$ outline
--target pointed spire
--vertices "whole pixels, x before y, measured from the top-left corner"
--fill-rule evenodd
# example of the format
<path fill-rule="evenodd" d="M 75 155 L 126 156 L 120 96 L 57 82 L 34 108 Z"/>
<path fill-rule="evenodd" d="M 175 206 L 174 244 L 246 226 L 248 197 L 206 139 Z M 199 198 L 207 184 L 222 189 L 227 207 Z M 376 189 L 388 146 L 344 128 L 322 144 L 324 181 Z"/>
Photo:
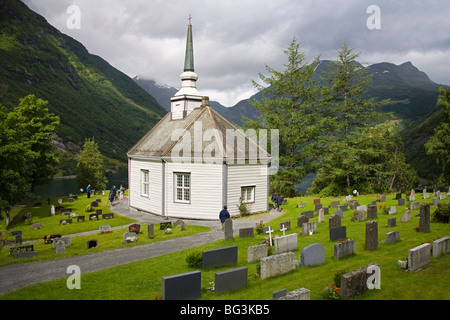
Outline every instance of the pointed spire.
<path fill-rule="evenodd" d="M 194 66 L 193 45 L 192 28 L 191 21 L 191 17 L 189 14 L 189 22 L 187 36 L 186 49 L 185 58 L 184 71 L 194 71 Z"/>

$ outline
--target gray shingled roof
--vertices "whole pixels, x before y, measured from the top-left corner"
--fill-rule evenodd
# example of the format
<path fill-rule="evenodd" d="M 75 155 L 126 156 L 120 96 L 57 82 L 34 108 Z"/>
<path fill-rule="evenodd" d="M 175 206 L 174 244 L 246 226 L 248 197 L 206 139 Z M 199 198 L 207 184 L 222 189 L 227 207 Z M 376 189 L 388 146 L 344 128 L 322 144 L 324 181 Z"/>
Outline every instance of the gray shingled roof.
<path fill-rule="evenodd" d="M 181 145 L 189 146 L 189 136 L 191 153 L 190 157 L 199 158 L 203 156 L 207 158 L 210 153 L 213 158 L 227 158 L 226 145 L 227 129 L 230 129 L 229 133 L 235 133 L 238 141 L 243 141 L 243 143 L 236 143 L 233 150 L 228 156 L 238 160 L 266 160 L 270 159 L 270 154 L 258 145 L 240 130 L 209 106 L 196 108 L 188 115 L 184 119 L 178 120 L 171 120 L 171 114 L 170 112 L 133 146 L 128 152 L 128 156 L 137 156 L 155 158 L 169 158 L 175 154 L 180 154 Z M 212 137 L 207 141 L 202 141 L 208 137 L 205 134 L 206 130 Z M 188 137 L 183 136 L 188 133 Z M 190 149 L 185 147 L 185 151 Z M 185 157 L 190 155 L 183 154 Z"/>

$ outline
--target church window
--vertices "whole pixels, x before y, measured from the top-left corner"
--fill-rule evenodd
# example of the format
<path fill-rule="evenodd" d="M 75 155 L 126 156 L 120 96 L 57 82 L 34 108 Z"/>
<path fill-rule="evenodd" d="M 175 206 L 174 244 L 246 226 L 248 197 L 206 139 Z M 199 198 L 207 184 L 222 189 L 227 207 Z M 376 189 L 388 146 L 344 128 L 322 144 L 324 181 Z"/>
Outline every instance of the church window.
<path fill-rule="evenodd" d="M 149 170 L 141 170 L 141 195 L 144 196 L 149 196 Z"/>
<path fill-rule="evenodd" d="M 241 188 L 241 201 L 244 203 L 254 203 L 255 201 L 255 186 L 244 186 L 242 187 Z"/>
<path fill-rule="evenodd" d="M 175 173 L 175 201 L 177 202 L 190 203 L 190 173 Z"/>

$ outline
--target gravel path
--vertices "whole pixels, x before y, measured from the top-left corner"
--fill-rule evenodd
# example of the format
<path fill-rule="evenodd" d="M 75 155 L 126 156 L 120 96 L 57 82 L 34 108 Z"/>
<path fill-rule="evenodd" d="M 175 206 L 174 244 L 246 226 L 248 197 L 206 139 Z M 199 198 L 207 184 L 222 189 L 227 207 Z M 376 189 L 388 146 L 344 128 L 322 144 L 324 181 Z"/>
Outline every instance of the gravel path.
<path fill-rule="evenodd" d="M 82 273 L 86 273 L 116 266 L 181 250 L 197 246 L 224 238 L 219 220 L 195 220 L 183 219 L 187 225 L 198 225 L 210 227 L 211 231 L 185 237 L 168 240 L 139 246 L 116 249 L 102 252 L 48 261 L 18 263 L 6 266 L 0 268 L 0 294 L 2 294 L 32 284 L 70 276 L 67 272 L 68 266 L 73 265 L 79 266 Z M 127 200 L 120 200 L 113 205 L 111 209 L 118 214 L 129 217 L 143 223 L 155 223 L 168 222 L 161 217 L 149 214 L 130 211 L 127 206 Z M 254 227 L 257 222 L 262 221 L 266 223 L 274 219 L 284 213 L 273 209 L 269 213 L 255 217 L 251 217 L 241 218 L 233 220 L 233 228 L 236 235 L 238 228 L 249 227 Z M 69 236 L 75 236 L 92 233 L 98 233 L 98 231 L 92 231 L 79 234 L 74 234 Z M 127 226 L 112 228 L 115 229 L 127 228 Z M 175 222 L 176 218 L 171 220 Z"/>

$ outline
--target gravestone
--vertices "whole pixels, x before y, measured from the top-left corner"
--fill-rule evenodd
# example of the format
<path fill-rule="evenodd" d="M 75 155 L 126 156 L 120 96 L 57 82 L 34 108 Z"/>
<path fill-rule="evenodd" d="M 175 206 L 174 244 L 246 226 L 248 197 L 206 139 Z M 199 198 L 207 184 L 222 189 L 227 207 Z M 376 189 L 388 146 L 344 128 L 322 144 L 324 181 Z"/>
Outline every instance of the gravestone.
<path fill-rule="evenodd" d="M 313 201 L 315 206 L 316 205 L 317 205 L 321 203 L 320 197 L 319 199 L 314 199 Z"/>
<path fill-rule="evenodd" d="M 98 247 L 98 240 L 94 239 L 87 241 L 87 249 L 96 248 Z"/>
<path fill-rule="evenodd" d="M 399 233 L 399 231 L 393 231 L 386 234 L 386 243 L 394 243 L 400 240 Z"/>
<path fill-rule="evenodd" d="M 43 227 L 41 223 L 33 223 L 32 228 L 35 229 L 41 229 Z"/>
<path fill-rule="evenodd" d="M 196 299 L 200 298 L 201 294 L 201 273 L 202 272 L 198 271 L 191 272 L 169 276 L 162 278 L 162 300 L 185 300 Z"/>
<path fill-rule="evenodd" d="M 318 265 L 321 264 L 325 263 L 325 252 L 324 247 L 322 244 L 318 243 L 314 243 L 309 245 L 304 248 L 303 249 L 301 253 L 301 266 L 305 266 L 305 267 Z"/>
<path fill-rule="evenodd" d="M 344 226 L 338 226 L 340 227 L 336 227 L 329 230 L 330 238 L 331 241 L 335 241 L 337 240 L 344 239 L 347 237 L 346 234 L 346 227 Z"/>
<path fill-rule="evenodd" d="M 329 213 L 329 207 L 323 207 L 322 210 L 324 210 L 324 215 L 328 215 Z"/>
<path fill-rule="evenodd" d="M 272 293 L 272 300 L 277 300 L 287 295 L 287 289 L 283 289 Z"/>
<path fill-rule="evenodd" d="M 154 224 L 149 223 L 148 226 L 148 238 L 151 238 L 149 237 L 154 236 Z"/>
<path fill-rule="evenodd" d="M 55 241 L 53 241 L 52 247 L 55 248 L 56 248 L 56 242 L 60 241 L 64 242 L 65 246 L 66 247 L 71 246 L 71 238 L 67 236 L 64 237 L 56 238 L 55 237 Z"/>
<path fill-rule="evenodd" d="M 423 194 L 423 199 L 428 199 L 429 197 L 429 193 L 425 192 Z"/>
<path fill-rule="evenodd" d="M 246 267 L 239 267 L 237 268 L 231 269 L 220 272 L 215 272 L 215 292 L 219 293 L 224 292 L 231 290 L 235 290 L 247 286 L 248 268 Z"/>
<path fill-rule="evenodd" d="M 321 204 L 315 204 L 315 208 L 314 211 L 317 211 L 322 208 L 323 205 Z"/>
<path fill-rule="evenodd" d="M 395 200 L 396 198 L 396 200 L 401 199 L 402 195 L 401 193 L 397 193 L 396 196 Z"/>
<path fill-rule="evenodd" d="M 318 215 L 318 222 L 321 223 L 319 222 L 324 222 L 324 210 L 322 207 L 320 210 L 319 208 Z"/>
<path fill-rule="evenodd" d="M 386 196 L 387 195 L 384 194 L 380 195 L 380 202 L 386 202 Z"/>
<path fill-rule="evenodd" d="M 61 240 L 57 240 L 54 246 L 56 250 L 56 254 L 63 253 L 67 252 L 66 251 L 66 247 L 65 242 Z"/>
<path fill-rule="evenodd" d="M 438 198 L 433 198 L 432 200 L 432 204 L 433 206 L 437 206 L 440 202 L 440 199 Z"/>
<path fill-rule="evenodd" d="M 50 215 L 53 216 L 55 215 L 55 206 L 53 205 L 51 205 L 50 211 Z"/>
<path fill-rule="evenodd" d="M 440 200 L 442 200 L 446 199 L 446 194 L 445 193 L 441 193 L 439 197 Z"/>
<path fill-rule="evenodd" d="M 338 200 L 336 201 L 331 201 L 330 204 L 330 208 L 335 208 L 339 206 L 340 206 L 340 201 Z"/>
<path fill-rule="evenodd" d="M 429 232 L 430 230 L 430 208 L 429 204 L 422 204 L 420 208 L 419 225 L 419 231 L 422 232 Z"/>
<path fill-rule="evenodd" d="M 123 244 L 131 243 L 132 242 L 136 242 L 137 240 L 137 234 L 134 232 L 125 232 L 123 236 Z"/>
<path fill-rule="evenodd" d="M 113 219 L 114 217 L 114 213 L 104 213 L 106 214 L 102 214 L 102 219 Z"/>
<path fill-rule="evenodd" d="M 89 218 L 90 222 L 92 220 L 98 220 L 98 214 L 94 213 L 93 214 L 89 214 Z"/>
<path fill-rule="evenodd" d="M 339 216 L 341 218 L 343 217 L 343 213 L 344 213 L 342 209 L 338 208 L 340 209 L 337 209 L 334 213 L 334 214 Z"/>
<path fill-rule="evenodd" d="M 98 202 L 97 201 L 93 201 L 92 203 L 91 201 L 91 205 L 90 203 L 91 207 L 95 207 L 93 208 L 98 207 Z"/>
<path fill-rule="evenodd" d="M 85 216 L 84 215 L 82 216 L 77 216 L 77 222 L 84 222 L 85 220 Z"/>
<path fill-rule="evenodd" d="M 377 206 L 370 205 L 369 207 L 368 205 L 367 214 L 367 218 L 369 219 L 373 219 L 377 218 Z"/>
<path fill-rule="evenodd" d="M 433 242 L 433 257 L 438 257 L 442 255 L 450 252 L 450 237 L 448 236 L 444 236 L 446 237 L 443 237 L 434 241 Z"/>
<path fill-rule="evenodd" d="M 424 243 L 424 244 L 409 250 L 408 259 L 408 269 L 411 271 L 415 271 L 430 263 L 431 251 L 431 244 L 429 243 Z"/>
<path fill-rule="evenodd" d="M 99 215 L 102 214 L 103 214 L 102 211 L 102 209 L 97 209 L 96 208 L 95 213 Z"/>
<path fill-rule="evenodd" d="M 410 222 L 411 218 L 411 213 L 410 211 L 406 211 L 402 216 L 401 218 L 401 222 Z"/>
<path fill-rule="evenodd" d="M 16 234 L 15 235 L 15 243 L 16 245 L 21 244 L 22 244 L 22 233 L 18 233 Z"/>
<path fill-rule="evenodd" d="M 335 259 L 339 259 L 355 254 L 355 250 L 356 246 L 355 241 L 354 239 L 347 239 L 347 240 L 339 242 L 334 244 L 334 257 Z"/>
<path fill-rule="evenodd" d="M 180 225 L 180 231 L 186 230 L 185 222 L 183 220 L 179 219 L 173 224 L 173 226 L 177 226 Z"/>
<path fill-rule="evenodd" d="M 295 255 L 292 251 L 287 253 L 284 253 L 270 256 L 263 258 L 260 261 L 261 268 L 260 275 L 261 279 L 264 279 L 283 274 L 287 273 L 295 269 Z"/>
<path fill-rule="evenodd" d="M 292 233 L 294 234 L 291 234 L 274 238 L 274 244 L 275 248 L 274 250 L 275 254 L 286 252 L 293 250 L 297 250 L 298 248 L 298 234 L 296 233 Z"/>
<path fill-rule="evenodd" d="M 344 204 L 339 206 L 339 208 L 343 211 L 349 210 L 348 209 L 348 203 L 346 203 Z"/>
<path fill-rule="evenodd" d="M 305 211 L 307 212 L 303 212 L 302 211 L 301 216 L 307 216 L 309 218 L 313 218 L 314 216 L 314 211 Z"/>
<path fill-rule="evenodd" d="M 279 228 L 280 232 L 284 227 L 286 231 L 287 230 L 291 229 L 291 226 L 290 221 L 285 221 L 280 223 L 279 224 Z"/>
<path fill-rule="evenodd" d="M 250 263 L 259 261 L 260 259 L 268 256 L 268 245 L 266 244 L 262 244 L 260 245 L 252 246 L 248 247 L 247 251 L 247 262 Z"/>
<path fill-rule="evenodd" d="M 222 266 L 229 266 L 237 264 L 238 254 L 238 250 L 237 246 L 231 246 L 217 249 L 207 250 L 202 252 L 202 268 L 204 269 Z"/>
<path fill-rule="evenodd" d="M 371 220 L 366 223 L 365 244 L 365 249 L 368 250 L 374 250 L 378 248 L 378 225 L 377 221 Z"/>
<path fill-rule="evenodd" d="M 141 225 L 139 224 L 133 224 L 128 227 L 129 232 L 134 232 L 136 235 L 141 233 L 140 230 Z"/>
<path fill-rule="evenodd" d="M 70 218 L 66 219 L 61 219 L 60 221 L 60 225 L 69 224 L 73 223 L 72 222 L 72 219 Z"/>
<path fill-rule="evenodd" d="M 360 211 L 356 210 L 358 211 L 354 212 L 354 217 L 353 215 L 352 221 L 358 222 L 366 220 L 365 219 L 365 215 L 364 211 Z"/>
<path fill-rule="evenodd" d="M 100 233 L 107 233 L 111 232 L 111 226 L 109 225 L 103 225 L 99 226 L 99 229 Z"/>
<path fill-rule="evenodd" d="M 231 218 L 229 218 L 225 220 L 224 225 L 224 240 L 232 240 L 233 238 L 233 222 Z"/>
<path fill-rule="evenodd" d="M 346 299 L 354 297 L 359 295 L 368 289 L 367 280 L 372 276 L 373 272 L 368 272 L 368 269 L 374 266 L 379 267 L 379 265 L 375 263 L 372 263 L 368 265 L 342 275 L 341 280 L 341 298 L 345 300 Z"/>
<path fill-rule="evenodd" d="M 312 235 L 313 233 L 317 233 L 317 223 L 318 222 L 315 221 L 311 222 L 303 223 L 302 228 L 302 234 L 305 235 Z"/>
<path fill-rule="evenodd" d="M 301 228 L 303 223 L 309 222 L 309 218 L 307 216 L 303 215 L 301 217 L 297 218 L 297 226 Z"/>
<path fill-rule="evenodd" d="M 393 218 L 389 218 L 387 221 L 387 227 L 395 227 L 396 225 L 396 219 L 395 217 Z"/>
<path fill-rule="evenodd" d="M 330 229 L 342 226 L 341 225 L 341 217 L 338 215 L 334 214 L 330 216 L 329 221 L 329 229 Z"/>
<path fill-rule="evenodd" d="M 420 209 L 420 202 L 416 201 L 415 202 L 411 202 L 410 204 L 410 208 L 411 210 L 415 210 Z"/>
<path fill-rule="evenodd" d="M 253 227 L 250 227 L 246 228 L 240 228 L 239 231 L 239 238 L 245 238 L 254 237 L 254 229 Z"/>
<path fill-rule="evenodd" d="M 392 214 L 396 214 L 396 206 L 391 206 L 389 209 L 389 214 L 391 215 Z"/>
<path fill-rule="evenodd" d="M 300 202 L 297 207 L 300 208 L 304 208 L 306 205 L 306 203 L 304 202 Z"/>
<path fill-rule="evenodd" d="M 287 293 L 284 295 L 277 298 L 271 298 L 274 300 L 310 300 L 310 290 L 309 290 L 305 288 L 301 288 Z"/>
<path fill-rule="evenodd" d="M 399 199 L 398 200 L 398 206 L 405 205 L 405 199 L 401 198 Z"/>
<path fill-rule="evenodd" d="M 360 206 L 359 206 L 355 209 L 358 211 L 360 211 L 367 212 L 368 208 L 367 210 L 367 205 L 362 205 Z"/>

